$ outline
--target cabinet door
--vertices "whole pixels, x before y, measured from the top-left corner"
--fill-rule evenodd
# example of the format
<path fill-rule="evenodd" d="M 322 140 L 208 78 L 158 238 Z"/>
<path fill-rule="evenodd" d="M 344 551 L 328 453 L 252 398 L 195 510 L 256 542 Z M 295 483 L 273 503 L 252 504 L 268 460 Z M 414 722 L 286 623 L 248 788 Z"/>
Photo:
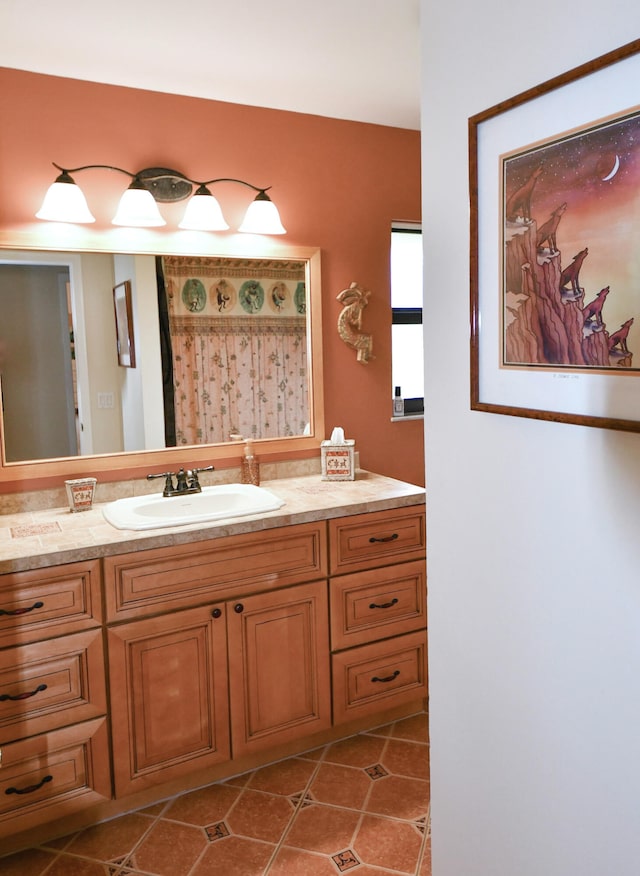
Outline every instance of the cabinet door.
<path fill-rule="evenodd" d="M 225 608 L 221 605 L 188 610 L 132 623 L 109 629 L 108 634 L 116 797 L 156 784 L 161 783 L 229 759 Z"/>
<path fill-rule="evenodd" d="M 292 741 L 329 727 L 331 720 L 329 662 L 327 585 L 325 581 L 311 583 L 253 596 L 227 604 L 232 738 L 234 757 Z"/>

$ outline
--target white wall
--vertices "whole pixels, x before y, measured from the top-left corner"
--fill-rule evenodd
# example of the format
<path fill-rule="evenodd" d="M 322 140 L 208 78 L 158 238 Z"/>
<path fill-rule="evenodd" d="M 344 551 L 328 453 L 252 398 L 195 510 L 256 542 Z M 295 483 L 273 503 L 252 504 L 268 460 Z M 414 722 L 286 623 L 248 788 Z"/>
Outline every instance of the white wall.
<path fill-rule="evenodd" d="M 640 435 L 473 412 L 469 410 L 468 228 L 467 117 L 629 41 L 639 32 L 640 10 L 626 0 L 543 2 L 533 5 L 452 0 L 440 5 L 422 0 L 423 64 L 423 160 L 425 265 L 426 449 L 427 472 L 433 876 L 638 876 L 640 867 Z"/>
<path fill-rule="evenodd" d="M 131 280 L 135 356 L 136 368 L 120 367 L 120 378 L 124 444 L 124 450 L 131 451 L 156 449 L 165 447 L 164 432 L 164 413 L 162 389 L 162 376 L 155 262 L 154 257 L 120 254 L 114 256 L 115 283 Z"/>

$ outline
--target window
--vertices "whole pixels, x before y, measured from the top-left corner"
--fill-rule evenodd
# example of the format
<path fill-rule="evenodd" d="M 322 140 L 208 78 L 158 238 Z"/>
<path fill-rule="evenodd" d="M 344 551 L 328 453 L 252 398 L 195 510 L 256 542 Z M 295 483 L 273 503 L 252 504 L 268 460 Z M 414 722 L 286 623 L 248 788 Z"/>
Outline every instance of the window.
<path fill-rule="evenodd" d="M 405 401 L 405 414 L 423 414 L 424 408 L 423 332 L 422 327 L 423 299 L 422 242 L 421 228 L 416 225 L 393 223 L 391 234 L 391 296 L 392 318 L 392 395 L 395 387 L 401 387 L 401 393 Z"/>

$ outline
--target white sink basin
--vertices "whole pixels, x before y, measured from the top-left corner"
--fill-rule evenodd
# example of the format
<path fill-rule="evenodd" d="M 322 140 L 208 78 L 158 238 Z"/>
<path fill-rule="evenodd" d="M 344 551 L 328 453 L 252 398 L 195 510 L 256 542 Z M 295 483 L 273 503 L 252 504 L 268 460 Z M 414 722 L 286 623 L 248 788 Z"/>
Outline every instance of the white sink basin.
<path fill-rule="evenodd" d="M 265 488 L 242 484 L 228 484 L 202 487 L 202 492 L 180 496 L 165 497 L 161 494 L 123 498 L 110 503 L 103 508 L 103 515 L 110 524 L 119 529 L 141 530 L 184 525 L 254 515 L 279 509 L 285 502 Z"/>

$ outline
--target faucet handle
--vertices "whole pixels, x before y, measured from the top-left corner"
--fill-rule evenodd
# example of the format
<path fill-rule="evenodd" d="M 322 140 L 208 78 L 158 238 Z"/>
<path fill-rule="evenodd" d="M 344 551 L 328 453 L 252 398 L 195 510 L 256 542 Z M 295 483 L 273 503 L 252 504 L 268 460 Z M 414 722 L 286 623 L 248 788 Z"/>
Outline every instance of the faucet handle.
<path fill-rule="evenodd" d="M 199 468 L 193 468 L 187 473 L 190 477 L 190 486 L 196 489 L 200 489 L 200 486 L 198 476 L 199 473 L 205 471 L 213 471 L 215 466 L 210 465 L 205 467 Z"/>
<path fill-rule="evenodd" d="M 174 472 L 164 472 L 166 473 L 150 474 L 147 475 L 147 479 L 165 478 L 165 486 L 163 491 L 163 495 L 166 496 L 171 495 L 174 491 L 173 480 Z"/>

